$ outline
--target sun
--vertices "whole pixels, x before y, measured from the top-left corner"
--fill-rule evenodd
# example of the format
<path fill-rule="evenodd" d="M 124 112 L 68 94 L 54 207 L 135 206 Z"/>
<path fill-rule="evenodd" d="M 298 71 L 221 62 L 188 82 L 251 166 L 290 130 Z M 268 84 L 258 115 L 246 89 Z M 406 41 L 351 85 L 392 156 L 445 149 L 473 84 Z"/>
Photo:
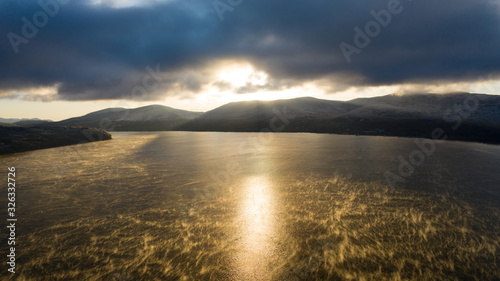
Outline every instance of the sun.
<path fill-rule="evenodd" d="M 98 7 L 101 6 L 108 7 L 116 9 L 133 7 L 140 6 L 144 6 L 153 5 L 159 3 L 163 3 L 173 1 L 171 0 L 93 0 L 89 1 L 90 5 Z"/>
<path fill-rule="evenodd" d="M 256 70 L 250 63 L 240 62 L 235 62 L 226 64 L 217 71 L 216 80 L 227 83 L 234 87 L 243 87 L 249 85 L 253 85 L 262 86 L 266 84 L 268 80 L 268 76 L 265 72 Z"/>

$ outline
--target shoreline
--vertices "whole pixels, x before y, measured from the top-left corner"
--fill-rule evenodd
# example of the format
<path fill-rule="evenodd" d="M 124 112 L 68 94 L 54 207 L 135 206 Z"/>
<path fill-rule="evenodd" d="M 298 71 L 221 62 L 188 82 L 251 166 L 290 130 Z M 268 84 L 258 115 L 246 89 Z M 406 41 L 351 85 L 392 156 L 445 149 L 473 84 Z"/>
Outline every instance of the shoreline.
<path fill-rule="evenodd" d="M 28 127 L 18 126 L 0 126 L 0 155 L 7 155 L 20 152 L 24 152 L 42 149 L 65 146 L 90 142 L 108 140 L 112 139 L 112 135 L 108 132 L 102 129 L 73 126 L 67 126 L 49 125 Z"/>

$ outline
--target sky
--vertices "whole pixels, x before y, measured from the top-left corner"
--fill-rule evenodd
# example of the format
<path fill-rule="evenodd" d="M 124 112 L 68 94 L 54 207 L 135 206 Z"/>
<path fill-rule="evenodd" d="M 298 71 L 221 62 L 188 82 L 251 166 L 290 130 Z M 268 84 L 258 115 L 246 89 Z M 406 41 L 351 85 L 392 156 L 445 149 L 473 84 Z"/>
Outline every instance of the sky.
<path fill-rule="evenodd" d="M 110 107 L 137 107 L 152 104 L 160 104 L 186 110 L 206 111 L 233 101 L 284 99 L 305 96 L 336 100 L 343 100 L 392 94 L 466 92 L 500 94 L 500 1 L 484 0 L 353 0 L 349 1 L 321 0 L 266 1 L 262 0 L 66 0 L 1 0 L 0 8 L 0 118 L 36 118 L 59 120 Z"/>

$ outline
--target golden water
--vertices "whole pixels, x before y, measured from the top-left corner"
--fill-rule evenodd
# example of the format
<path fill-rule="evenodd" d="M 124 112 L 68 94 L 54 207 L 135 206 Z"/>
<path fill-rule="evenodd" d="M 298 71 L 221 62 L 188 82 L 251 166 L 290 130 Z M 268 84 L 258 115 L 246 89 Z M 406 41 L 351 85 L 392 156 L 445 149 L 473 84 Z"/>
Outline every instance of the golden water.
<path fill-rule="evenodd" d="M 416 148 L 413 139 L 302 134 L 213 133 L 162 132 L 158 133 L 115 133 L 112 141 L 42 150 L 0 157 L 2 167 L 15 166 L 17 190 L 17 260 L 15 277 L 8 273 L 5 265 L 0 277 L 15 280 L 445 280 L 492 280 L 500 278 L 500 147 L 473 143 L 448 142 L 437 145 L 436 151 L 406 181 L 390 189 L 383 175 L 388 169 L 397 170 L 399 155 L 406 156 Z M 2 239 L 2 253 L 6 253 L 7 245 Z M 3 195 L 0 206 L 8 206 Z"/>

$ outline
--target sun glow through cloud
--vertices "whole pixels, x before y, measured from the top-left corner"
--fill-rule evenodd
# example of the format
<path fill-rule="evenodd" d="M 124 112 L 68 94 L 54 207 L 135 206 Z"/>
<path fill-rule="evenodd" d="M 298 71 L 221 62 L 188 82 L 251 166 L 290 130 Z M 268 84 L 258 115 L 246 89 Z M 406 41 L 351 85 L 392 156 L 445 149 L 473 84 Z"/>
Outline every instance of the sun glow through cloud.
<path fill-rule="evenodd" d="M 114 8 L 116 9 L 123 8 L 138 6 L 145 6 L 152 5 L 164 2 L 170 2 L 174 0 L 119 0 L 90 0 L 90 5 L 95 6 L 102 6 Z"/>
<path fill-rule="evenodd" d="M 227 83 L 235 87 L 242 87 L 246 85 L 251 85 L 264 86 L 268 81 L 268 75 L 264 72 L 255 70 L 251 64 L 247 63 L 231 63 L 224 66 L 220 69 L 216 75 L 216 79 L 223 82 Z"/>
<path fill-rule="evenodd" d="M 352 55 L 353 63 L 349 65 L 339 43 L 355 44 L 357 34 L 351 29 L 356 26 L 362 29 L 371 17 L 369 10 L 378 11 L 387 6 L 387 1 L 372 1 L 364 8 L 348 1 L 323 1 L 312 6 L 302 1 L 287 2 L 287 13 L 282 13 L 283 3 L 260 1 L 243 2 L 237 1 L 220 1 L 227 7 L 222 18 L 213 1 L 143 0 L 23 1 L 3 0 L 0 12 L 6 40 L 0 46 L 0 115 L 13 118 L 33 116 L 29 102 L 40 102 L 40 108 L 56 108 L 45 104 L 49 102 L 64 105 L 57 110 L 45 110 L 39 118 L 57 119 L 74 117 L 75 109 L 81 112 L 93 110 L 98 104 L 102 109 L 118 103 L 137 104 L 163 104 L 184 110 L 207 111 L 229 102 L 253 100 L 271 100 L 310 96 L 322 99 L 346 100 L 400 93 L 425 93 L 465 92 L 500 94 L 500 60 L 498 56 L 499 14 L 497 1 L 473 1 L 459 0 L 452 2 L 421 1 L 401 4 L 405 20 L 394 26 L 381 29 L 381 37 Z M 47 13 L 48 3 L 65 2 L 52 7 L 45 23 L 35 23 L 34 16 Z M 147 91 L 143 91 L 143 81 L 158 65 L 160 69 L 149 82 Z M 35 27 L 37 31 L 28 37 L 25 33 Z M 30 22 L 30 29 L 22 23 L 24 18 Z M 25 39 L 12 40 L 11 33 Z M 422 10 L 435 11 L 422 16 Z M 139 98 L 134 92 L 145 92 Z"/>

